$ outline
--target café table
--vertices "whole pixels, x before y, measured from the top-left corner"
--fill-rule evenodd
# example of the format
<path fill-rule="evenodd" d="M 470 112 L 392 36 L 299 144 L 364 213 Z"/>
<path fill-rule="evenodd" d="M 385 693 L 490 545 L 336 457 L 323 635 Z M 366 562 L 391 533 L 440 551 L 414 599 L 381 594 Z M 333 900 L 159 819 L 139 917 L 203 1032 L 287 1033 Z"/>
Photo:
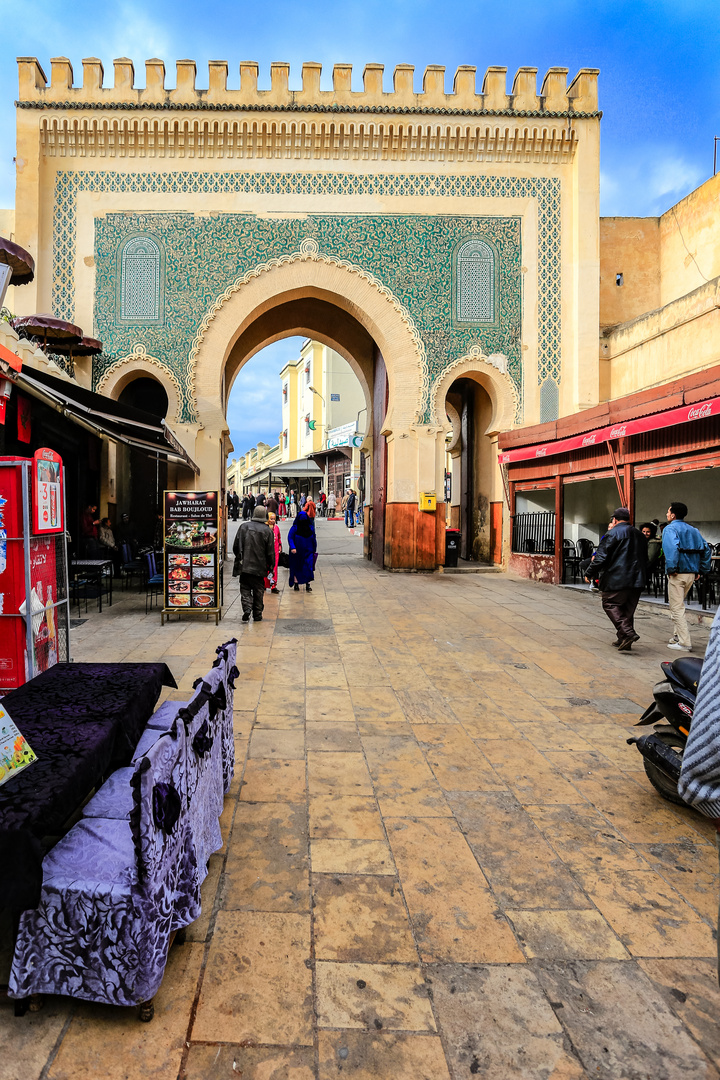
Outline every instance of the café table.
<path fill-rule="evenodd" d="M 113 559 L 71 559 L 70 564 L 70 576 L 76 581 L 81 574 L 92 578 L 97 582 L 99 606 L 99 611 L 102 612 L 103 582 L 108 581 L 108 606 L 112 606 Z"/>
<path fill-rule="evenodd" d="M 165 663 L 59 663 L 5 696 L 1 703 L 36 755 L 38 759 L 0 787 L 0 856 L 4 872 L 4 887 L 0 895 L 0 905 L 9 908 L 15 915 L 38 902 L 42 880 L 43 841 L 61 834 L 68 819 L 112 770 L 130 764 L 135 747 L 157 703 L 162 686 L 177 687 L 172 674 Z"/>

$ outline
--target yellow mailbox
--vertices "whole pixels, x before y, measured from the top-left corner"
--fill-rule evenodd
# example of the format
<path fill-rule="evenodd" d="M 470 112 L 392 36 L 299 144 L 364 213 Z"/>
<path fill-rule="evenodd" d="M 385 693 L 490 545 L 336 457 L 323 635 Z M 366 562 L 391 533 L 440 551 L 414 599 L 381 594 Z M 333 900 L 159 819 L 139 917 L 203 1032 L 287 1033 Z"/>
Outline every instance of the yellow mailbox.
<path fill-rule="evenodd" d="M 419 497 L 419 509 L 423 511 L 436 511 L 436 493 L 432 492 L 430 493 L 421 493 Z"/>

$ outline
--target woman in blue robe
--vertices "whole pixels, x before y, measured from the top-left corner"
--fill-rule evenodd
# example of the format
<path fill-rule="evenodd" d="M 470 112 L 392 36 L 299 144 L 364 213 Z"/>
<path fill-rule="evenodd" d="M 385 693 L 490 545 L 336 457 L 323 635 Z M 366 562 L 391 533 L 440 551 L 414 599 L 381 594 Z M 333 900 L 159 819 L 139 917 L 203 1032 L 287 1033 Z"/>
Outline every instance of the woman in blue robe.
<path fill-rule="evenodd" d="M 300 509 L 288 533 L 289 559 L 289 585 L 294 587 L 294 591 L 299 591 L 299 585 L 305 584 L 306 591 L 312 591 L 309 581 L 314 580 L 314 568 L 317 545 L 314 524 L 305 511 Z"/>

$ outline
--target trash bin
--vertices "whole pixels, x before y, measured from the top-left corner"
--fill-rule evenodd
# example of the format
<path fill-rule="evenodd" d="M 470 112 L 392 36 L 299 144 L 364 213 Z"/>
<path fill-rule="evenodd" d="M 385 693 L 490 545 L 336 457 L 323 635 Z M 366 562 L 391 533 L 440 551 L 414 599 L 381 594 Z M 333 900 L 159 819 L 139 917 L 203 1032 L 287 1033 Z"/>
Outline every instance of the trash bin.
<path fill-rule="evenodd" d="M 445 567 L 457 567 L 460 548 L 461 534 L 459 529 L 446 529 L 445 554 Z"/>

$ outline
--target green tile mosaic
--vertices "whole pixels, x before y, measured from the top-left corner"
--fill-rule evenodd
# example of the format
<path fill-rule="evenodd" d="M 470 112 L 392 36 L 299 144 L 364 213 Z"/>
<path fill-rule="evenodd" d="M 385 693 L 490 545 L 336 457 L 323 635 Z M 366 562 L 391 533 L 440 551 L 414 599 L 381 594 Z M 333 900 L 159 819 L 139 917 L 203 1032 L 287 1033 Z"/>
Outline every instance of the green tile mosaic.
<path fill-rule="evenodd" d="M 229 285 L 253 266 L 297 251 L 303 238 L 314 237 L 322 253 L 350 262 L 379 279 L 409 311 L 425 346 L 428 390 L 421 420 L 428 420 L 431 389 L 446 367 L 476 344 L 486 353 L 503 352 L 522 401 L 521 328 L 521 254 L 519 217 L 424 215 L 324 215 L 270 220 L 247 214 L 123 213 L 96 219 L 96 272 L 95 329 L 106 350 L 94 363 L 94 384 L 117 358 L 128 354 L 140 339 L 150 354 L 162 357 L 184 387 L 192 342 L 202 318 Z M 560 187 L 558 179 L 514 177 L 403 176 L 339 174 L 209 173 L 126 173 L 70 171 L 57 174 L 54 219 L 54 312 L 71 319 L 75 310 L 74 276 L 77 199 L 79 192 L 270 192 L 276 194 L 377 194 L 387 196 L 535 197 L 538 208 L 538 324 L 539 381 L 559 381 L 561 333 L 560 292 Z M 162 246 L 164 258 L 164 321 L 154 326 L 121 326 L 117 316 L 117 253 L 130 235 L 150 235 Z M 499 312 L 495 326 L 464 326 L 452 320 L 453 252 L 464 238 L 486 235 L 499 255 Z M 187 389 L 181 417 L 194 418 L 194 404 Z"/>

